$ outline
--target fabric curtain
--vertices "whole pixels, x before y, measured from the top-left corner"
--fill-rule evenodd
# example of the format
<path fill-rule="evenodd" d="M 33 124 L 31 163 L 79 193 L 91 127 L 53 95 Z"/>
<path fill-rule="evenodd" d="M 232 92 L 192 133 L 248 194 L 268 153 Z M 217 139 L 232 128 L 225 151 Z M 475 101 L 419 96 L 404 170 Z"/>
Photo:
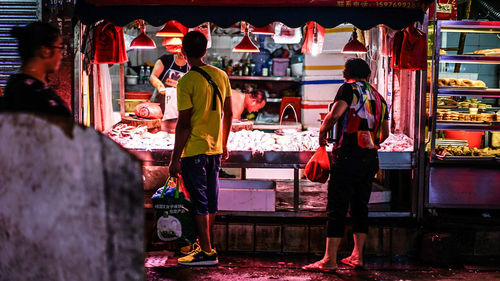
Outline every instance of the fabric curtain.
<path fill-rule="evenodd" d="M 94 89 L 93 93 L 94 101 L 94 128 L 99 131 L 104 132 L 112 127 L 113 123 L 112 93 L 112 87 L 110 75 L 109 68 L 107 64 L 100 64 L 96 65 L 93 65 L 94 81 Z"/>

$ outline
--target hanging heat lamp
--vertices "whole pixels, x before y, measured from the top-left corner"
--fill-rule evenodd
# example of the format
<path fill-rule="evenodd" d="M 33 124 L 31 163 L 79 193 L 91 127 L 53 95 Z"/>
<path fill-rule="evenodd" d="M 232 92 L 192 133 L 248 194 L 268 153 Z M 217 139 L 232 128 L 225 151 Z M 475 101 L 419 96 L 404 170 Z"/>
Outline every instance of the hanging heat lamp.
<path fill-rule="evenodd" d="M 258 27 L 251 26 L 252 30 L 250 31 L 254 34 L 267 35 L 273 35 L 275 34 L 275 30 L 273 25 L 272 23 L 266 26 L 261 28 L 256 28 Z"/>
<path fill-rule="evenodd" d="M 248 24 L 245 24 L 244 32 L 244 36 L 241 42 L 233 48 L 232 52 L 249 52 L 253 53 L 260 52 L 259 48 L 253 43 L 249 37 L 248 33 Z"/>
<path fill-rule="evenodd" d="M 134 39 L 132 41 L 130 45 L 130 49 L 152 49 L 156 48 L 155 42 L 149 37 L 146 35 L 145 30 L 145 25 L 143 20 L 136 20 L 136 24 L 140 31 L 140 34 Z"/>
<path fill-rule="evenodd" d="M 342 51 L 342 53 L 351 54 L 364 54 L 368 52 L 366 47 L 357 39 L 357 35 L 356 28 L 354 28 L 350 41 L 345 45 Z"/>
<path fill-rule="evenodd" d="M 187 34 L 187 28 L 185 27 L 177 21 L 171 20 L 165 24 L 161 30 L 156 33 L 156 36 L 163 37 L 183 37 L 186 32 Z"/>
<path fill-rule="evenodd" d="M 182 39 L 178 37 L 164 37 L 162 41 L 162 46 L 173 45 L 177 45 L 182 46 Z"/>

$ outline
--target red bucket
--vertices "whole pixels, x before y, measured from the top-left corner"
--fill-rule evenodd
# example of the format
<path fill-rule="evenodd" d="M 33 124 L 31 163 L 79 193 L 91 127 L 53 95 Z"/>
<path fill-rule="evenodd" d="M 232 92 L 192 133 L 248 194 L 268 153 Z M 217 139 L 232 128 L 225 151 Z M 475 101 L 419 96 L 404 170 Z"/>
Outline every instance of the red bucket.
<path fill-rule="evenodd" d="M 450 139 L 461 140 L 467 140 L 468 142 L 468 146 L 470 147 L 477 148 L 481 148 L 481 143 L 484 132 L 480 131 L 461 131 L 449 130 L 445 130 L 445 132 L 446 138 Z"/>

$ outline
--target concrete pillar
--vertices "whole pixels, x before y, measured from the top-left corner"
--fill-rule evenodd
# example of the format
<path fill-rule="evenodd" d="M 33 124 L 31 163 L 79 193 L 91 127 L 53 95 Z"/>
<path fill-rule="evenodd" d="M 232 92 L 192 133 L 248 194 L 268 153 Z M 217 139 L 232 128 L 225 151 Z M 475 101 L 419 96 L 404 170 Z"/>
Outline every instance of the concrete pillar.
<path fill-rule="evenodd" d="M 143 187 L 140 163 L 131 155 L 107 137 L 91 129 L 72 125 L 60 119 L 54 121 L 26 114 L 4 114 L 0 115 L 0 280 L 103 280 L 144 280 L 144 238 Z"/>

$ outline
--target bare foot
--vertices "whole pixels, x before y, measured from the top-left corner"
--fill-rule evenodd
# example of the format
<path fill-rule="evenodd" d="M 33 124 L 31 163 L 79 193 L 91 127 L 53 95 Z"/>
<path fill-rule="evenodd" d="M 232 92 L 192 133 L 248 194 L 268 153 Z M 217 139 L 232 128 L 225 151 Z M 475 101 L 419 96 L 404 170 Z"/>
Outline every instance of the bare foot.
<path fill-rule="evenodd" d="M 337 266 L 335 262 L 331 261 L 328 261 L 324 259 L 321 260 L 302 267 L 302 269 L 310 271 L 317 271 L 328 272 L 332 272 L 337 270 Z"/>
<path fill-rule="evenodd" d="M 348 257 L 340 260 L 341 263 L 352 267 L 355 268 L 363 268 L 364 266 L 363 262 L 358 256 L 352 255 Z"/>

